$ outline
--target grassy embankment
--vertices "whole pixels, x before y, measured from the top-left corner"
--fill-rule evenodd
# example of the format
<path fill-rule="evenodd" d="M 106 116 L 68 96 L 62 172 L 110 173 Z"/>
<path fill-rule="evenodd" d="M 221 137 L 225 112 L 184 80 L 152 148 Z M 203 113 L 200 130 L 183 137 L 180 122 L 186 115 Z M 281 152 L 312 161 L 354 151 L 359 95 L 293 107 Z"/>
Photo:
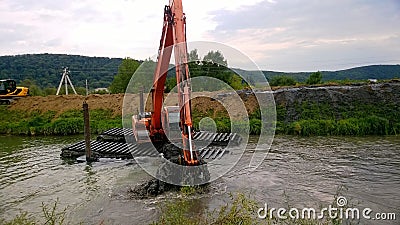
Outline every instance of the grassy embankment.
<path fill-rule="evenodd" d="M 287 112 L 285 106 L 277 105 L 277 133 L 290 134 L 294 134 L 306 136 L 315 135 L 396 135 L 400 134 L 400 107 L 394 104 L 380 103 L 369 104 L 354 102 L 350 105 L 342 105 L 335 108 L 331 105 L 326 103 L 321 104 L 308 102 L 304 102 L 300 105 L 295 105 L 296 110 L 300 116 L 296 121 L 285 122 Z"/>
<path fill-rule="evenodd" d="M 277 112 L 277 122 L 276 133 L 307 136 L 318 135 L 396 135 L 400 134 L 400 111 L 399 106 L 393 105 L 376 104 L 372 105 L 354 104 L 351 106 L 343 107 L 338 111 L 334 110 L 331 105 L 305 102 L 303 104 L 294 106 L 301 116 L 295 121 L 285 121 L 287 112 L 285 107 L 280 105 L 276 106 Z M 81 110 L 71 110 L 58 115 L 53 111 L 48 111 L 43 113 L 37 112 L 24 112 L 12 110 L 8 110 L 6 106 L 0 106 L 0 134 L 25 135 L 64 135 L 79 134 L 83 133 L 83 115 Z M 114 127 L 122 127 L 120 116 L 114 116 L 110 110 L 98 109 L 90 111 L 91 119 L 91 132 L 97 134 Z M 230 132 L 231 126 L 231 121 L 222 113 L 216 113 L 212 110 L 207 111 L 207 113 L 200 113 L 194 109 L 193 116 L 195 128 L 198 129 L 198 123 L 200 119 L 206 116 L 214 119 L 217 126 L 218 132 Z M 261 130 L 261 124 L 259 109 L 250 115 L 250 134 L 259 134 Z M 239 129 L 242 122 L 238 121 L 232 122 L 239 125 Z"/>
<path fill-rule="evenodd" d="M 277 115 L 276 134 L 284 134 L 308 136 L 315 135 L 400 135 L 400 104 L 377 102 L 376 103 L 356 102 L 339 103 L 335 107 L 331 103 L 304 101 L 302 103 L 288 106 L 277 104 L 276 109 Z M 41 109 L 53 103 L 47 102 L 43 107 L 32 109 L 29 104 L 22 110 L 11 109 L 7 106 L 0 106 L 0 134 L 25 135 L 67 135 L 83 133 L 83 114 L 79 107 L 65 111 L 58 111 L 54 106 L 52 110 Z M 117 127 L 122 127 L 121 115 L 113 108 L 118 108 L 118 99 L 110 98 L 116 104 L 111 107 L 98 102 L 108 101 L 94 95 L 93 99 L 98 99 L 94 104 L 99 106 L 95 109 L 90 110 L 91 120 L 91 133 L 100 133 L 110 128 Z M 193 108 L 193 119 L 195 129 L 199 130 L 199 121 L 206 116 L 214 119 L 218 132 L 231 132 L 231 122 L 226 111 L 212 102 L 203 102 Z M 251 107 L 249 121 L 251 134 L 260 134 L 261 128 L 260 111 L 256 105 Z M 232 120 L 238 129 L 244 129 L 243 122 Z M 250 100 L 244 100 L 245 104 L 252 104 Z M 31 105 L 39 104 L 43 99 Z"/>
<path fill-rule="evenodd" d="M 0 134 L 25 135 L 64 135 L 79 134 L 83 133 L 83 114 L 81 110 L 72 110 L 64 112 L 58 115 L 54 111 L 36 112 L 28 112 L 16 110 L 10 110 L 5 106 L 0 106 L 0 130 Z M 94 110 L 90 110 L 90 124 L 92 133 L 100 133 L 108 129 L 115 127 L 122 127 L 121 122 L 121 116 L 113 116 L 112 110 L 96 109 Z"/>
<path fill-rule="evenodd" d="M 291 118 L 287 119 L 287 109 L 282 105 L 276 105 L 277 120 L 276 125 L 276 134 L 283 134 L 307 136 L 320 135 L 352 135 L 356 136 L 369 135 L 396 135 L 400 134 L 400 107 L 394 104 L 385 104 L 381 103 L 371 104 L 363 104 L 354 102 L 352 105 L 342 106 L 338 109 L 328 104 L 321 104 L 308 102 L 304 102 L 300 105 L 295 105 L 296 114 L 300 115 L 295 119 Z M 205 113 L 200 113 L 194 109 L 194 116 L 195 128 L 198 128 L 197 124 L 201 116 L 205 116 L 213 118 L 216 122 L 217 128 L 219 132 L 230 132 L 231 126 L 231 121 L 222 113 L 216 113 L 211 110 Z M 260 134 L 262 123 L 260 119 L 260 112 L 257 110 L 250 114 L 249 122 L 251 134 Z M 239 124 L 239 129 L 241 121 L 233 121 L 232 123 Z"/>

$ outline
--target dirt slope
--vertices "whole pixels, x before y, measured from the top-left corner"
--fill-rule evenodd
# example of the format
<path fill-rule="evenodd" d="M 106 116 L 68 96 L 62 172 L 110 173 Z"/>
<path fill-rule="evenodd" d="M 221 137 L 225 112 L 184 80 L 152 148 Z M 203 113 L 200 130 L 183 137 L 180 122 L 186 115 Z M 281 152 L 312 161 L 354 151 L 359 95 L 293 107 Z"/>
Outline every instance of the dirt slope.
<path fill-rule="evenodd" d="M 80 95 L 56 96 L 53 95 L 44 97 L 38 96 L 31 96 L 14 101 L 10 106 L 9 110 L 19 110 L 31 112 L 36 111 L 40 112 L 55 111 L 57 116 L 69 110 L 78 110 L 82 109 L 82 104 L 86 97 Z M 212 110 L 216 115 L 220 112 L 224 113 L 225 111 L 223 105 L 214 99 L 221 99 L 229 108 L 233 116 L 240 114 L 238 109 L 228 105 L 234 105 L 235 101 L 232 97 L 226 97 L 222 98 L 216 97 L 218 93 L 201 92 L 203 93 L 192 93 L 193 100 L 192 101 L 192 107 L 199 112 L 205 112 Z M 124 95 L 122 94 L 114 94 L 98 95 L 96 94 L 87 96 L 87 101 L 90 109 L 107 109 L 112 110 L 114 116 L 118 116 L 122 114 Z M 127 102 L 125 110 L 135 113 L 138 111 L 139 99 L 138 95 L 134 94 L 126 96 Z M 254 111 L 258 105 L 255 100 L 254 96 L 246 98 L 245 104 L 250 112 Z M 177 93 L 173 93 L 165 99 L 166 105 L 176 105 L 177 97 Z M 149 104 L 147 104 L 147 110 L 151 109 Z M 208 97 L 200 97 L 203 96 L 211 96 L 214 100 Z"/>
<path fill-rule="evenodd" d="M 59 96 L 48 96 L 44 97 L 38 96 L 33 96 L 22 98 L 18 100 L 13 102 L 10 107 L 11 110 L 19 110 L 31 112 L 34 111 L 44 112 L 49 111 L 55 111 L 59 115 L 66 111 L 73 110 L 77 110 L 82 109 L 82 104 L 85 99 L 85 96 L 75 95 L 61 95 Z M 108 109 L 112 110 L 114 115 L 120 115 L 121 113 L 123 98 L 123 94 L 114 94 L 112 95 L 89 95 L 87 98 L 87 102 L 89 105 L 90 109 Z"/>

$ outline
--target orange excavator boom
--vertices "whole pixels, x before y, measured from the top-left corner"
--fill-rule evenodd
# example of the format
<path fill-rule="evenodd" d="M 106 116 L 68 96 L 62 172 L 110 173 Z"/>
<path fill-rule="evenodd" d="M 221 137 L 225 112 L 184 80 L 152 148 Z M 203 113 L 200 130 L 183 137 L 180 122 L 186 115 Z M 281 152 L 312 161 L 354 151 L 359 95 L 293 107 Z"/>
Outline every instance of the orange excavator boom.
<path fill-rule="evenodd" d="M 167 141 L 166 132 L 163 128 L 162 119 L 162 112 L 164 97 L 164 89 L 167 76 L 168 68 L 172 53 L 174 51 L 175 66 L 177 85 L 179 113 L 180 117 L 179 125 L 182 134 L 183 148 L 183 157 L 185 165 L 199 165 L 199 157 L 192 143 L 193 129 L 192 121 L 190 96 L 191 90 L 189 69 L 188 67 L 186 33 L 186 19 L 182 5 L 182 0 L 170 0 L 169 5 L 165 6 L 164 11 L 164 19 L 161 39 L 158 54 L 157 63 L 153 79 L 152 94 L 152 109 L 150 123 L 147 127 L 152 142 L 163 142 Z"/>

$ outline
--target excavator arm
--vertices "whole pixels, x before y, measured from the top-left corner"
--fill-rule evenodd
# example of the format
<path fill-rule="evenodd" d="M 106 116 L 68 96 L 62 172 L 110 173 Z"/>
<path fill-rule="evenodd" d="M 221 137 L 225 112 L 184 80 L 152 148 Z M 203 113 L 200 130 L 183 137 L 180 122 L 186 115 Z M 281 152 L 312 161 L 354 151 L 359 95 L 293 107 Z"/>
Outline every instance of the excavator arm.
<path fill-rule="evenodd" d="M 164 94 L 164 88 L 168 70 L 170 60 L 174 42 L 173 37 L 173 32 L 172 28 L 173 24 L 173 17 L 172 12 L 169 6 L 165 6 L 164 11 L 164 20 L 162 34 L 160 42 L 160 46 L 158 52 L 157 64 L 156 67 L 153 80 L 152 95 L 152 103 L 153 107 L 152 111 L 151 122 L 150 134 L 153 139 L 159 140 L 163 139 L 164 133 L 162 126 L 161 117 L 161 112 L 163 104 Z"/>
<path fill-rule="evenodd" d="M 164 7 L 164 20 L 162 34 L 159 47 L 157 64 L 154 75 L 152 91 L 152 102 L 153 107 L 151 117 L 151 124 L 149 129 L 150 137 L 153 142 L 161 141 L 165 141 L 166 137 L 162 122 L 162 111 L 164 96 L 164 88 L 167 75 L 168 67 L 172 54 L 172 50 L 174 50 L 175 65 L 178 96 L 178 104 L 180 111 L 180 120 L 179 125 L 182 133 L 183 149 L 183 157 L 185 165 L 199 165 L 198 154 L 192 143 L 193 130 L 191 112 L 191 105 L 190 96 L 191 90 L 189 70 L 187 60 L 186 25 L 185 13 L 183 13 L 182 0 L 170 0 L 169 5 Z"/>

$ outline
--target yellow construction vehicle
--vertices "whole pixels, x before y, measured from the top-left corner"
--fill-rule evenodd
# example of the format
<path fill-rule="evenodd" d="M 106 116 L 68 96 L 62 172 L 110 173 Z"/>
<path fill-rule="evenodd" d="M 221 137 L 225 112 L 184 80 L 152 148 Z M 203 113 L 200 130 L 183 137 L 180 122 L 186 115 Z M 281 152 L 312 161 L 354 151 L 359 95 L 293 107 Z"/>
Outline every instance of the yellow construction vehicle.
<path fill-rule="evenodd" d="M 29 88 L 25 87 L 17 87 L 16 85 L 16 81 L 11 79 L 6 79 L 4 80 L 0 80 L 0 104 L 9 104 L 14 100 L 19 98 L 28 96 L 29 94 Z"/>

